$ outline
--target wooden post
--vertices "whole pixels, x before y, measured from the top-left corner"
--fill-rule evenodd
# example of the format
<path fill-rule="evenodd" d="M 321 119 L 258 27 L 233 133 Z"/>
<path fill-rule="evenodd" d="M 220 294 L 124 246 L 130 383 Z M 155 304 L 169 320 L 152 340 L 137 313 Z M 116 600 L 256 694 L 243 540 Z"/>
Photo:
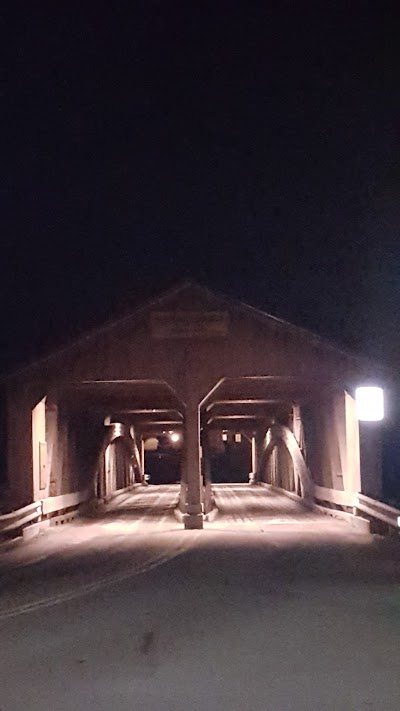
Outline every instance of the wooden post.
<path fill-rule="evenodd" d="M 257 459 L 256 439 L 254 435 L 251 438 L 251 470 L 250 474 L 249 479 L 250 484 L 255 484 L 256 482 Z"/>
<path fill-rule="evenodd" d="M 184 524 L 186 529 L 196 529 L 203 528 L 202 483 L 200 461 L 200 420 L 198 403 L 187 403 L 185 412 L 184 423 L 184 448 L 185 448 L 183 465 L 184 483 L 186 486 L 186 502 L 184 518 Z"/>
<path fill-rule="evenodd" d="M 8 432 L 7 449 L 7 471 L 10 499 L 9 504 L 11 508 L 18 508 L 32 502 L 34 498 L 33 460 L 32 441 L 32 405 L 31 398 L 21 390 L 9 388 L 7 395 L 7 428 Z"/>
<path fill-rule="evenodd" d="M 141 443 L 140 441 L 141 447 L 140 451 L 141 467 L 141 477 L 142 483 L 145 483 L 145 441 L 143 436 L 141 436 Z"/>

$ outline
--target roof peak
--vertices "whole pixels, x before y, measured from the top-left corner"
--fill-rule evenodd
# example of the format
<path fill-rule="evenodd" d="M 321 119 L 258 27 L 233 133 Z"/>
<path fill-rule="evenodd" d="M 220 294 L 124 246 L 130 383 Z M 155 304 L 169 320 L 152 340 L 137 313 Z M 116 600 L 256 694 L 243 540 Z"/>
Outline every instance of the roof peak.
<path fill-rule="evenodd" d="M 357 360 L 369 361 L 370 360 L 349 351 L 309 330 L 268 313 L 259 308 L 252 306 L 238 298 L 219 292 L 192 278 L 186 277 L 168 288 L 156 293 L 152 297 L 139 300 L 124 314 L 109 319 L 99 326 L 89 330 L 69 342 L 62 345 L 39 358 L 3 376 L 0 380 L 5 381 L 29 371 L 34 368 L 43 365 L 48 361 L 79 345 L 123 324 L 130 319 L 143 312 L 150 311 L 167 302 L 185 291 L 191 290 L 199 296 L 203 295 L 209 302 L 218 301 L 226 308 L 235 309 L 253 318 L 259 319 L 265 323 L 267 321 L 276 327 L 301 334 L 303 338 L 307 338 L 315 344 L 335 351 L 343 356 L 351 357 Z"/>

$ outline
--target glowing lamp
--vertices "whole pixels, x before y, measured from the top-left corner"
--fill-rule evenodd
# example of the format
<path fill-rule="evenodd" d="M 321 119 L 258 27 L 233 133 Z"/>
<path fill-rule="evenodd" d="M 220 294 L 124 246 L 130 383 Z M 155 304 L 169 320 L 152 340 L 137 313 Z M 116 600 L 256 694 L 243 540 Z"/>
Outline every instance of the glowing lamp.
<path fill-rule="evenodd" d="M 381 387 L 369 386 L 364 386 L 356 389 L 356 396 L 357 416 L 360 421 L 381 421 L 384 417 L 384 393 Z"/>
<path fill-rule="evenodd" d="M 222 435 L 222 441 L 226 442 L 228 439 L 228 434 L 225 432 L 223 432 Z"/>
<path fill-rule="evenodd" d="M 147 451 L 155 451 L 158 449 L 159 443 L 158 439 L 155 437 L 150 437 L 145 440 L 144 445 L 144 450 Z"/>
<path fill-rule="evenodd" d="M 240 433 L 236 433 L 235 436 L 235 441 L 236 443 L 240 443 L 242 439 Z"/>
<path fill-rule="evenodd" d="M 172 432 L 170 435 L 170 438 L 173 443 L 177 443 L 180 439 L 180 434 L 176 432 Z"/>

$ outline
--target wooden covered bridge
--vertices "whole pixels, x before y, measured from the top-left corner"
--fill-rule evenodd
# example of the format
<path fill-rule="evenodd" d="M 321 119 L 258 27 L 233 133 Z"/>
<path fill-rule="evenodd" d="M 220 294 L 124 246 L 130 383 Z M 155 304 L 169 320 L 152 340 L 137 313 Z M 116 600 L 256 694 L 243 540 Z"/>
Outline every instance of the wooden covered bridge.
<path fill-rule="evenodd" d="M 228 443 L 245 443 L 248 448 L 248 485 L 262 484 L 283 489 L 304 500 L 307 505 L 324 502 L 350 513 L 362 505 L 362 496 L 378 499 L 382 493 L 378 423 L 360 426 L 356 412 L 355 387 L 368 384 L 386 386 L 385 375 L 376 366 L 333 345 L 304 330 L 243 304 L 216 294 L 196 284 L 186 283 L 14 374 L 6 380 L 8 404 L 8 461 L 9 511 L 19 509 L 29 512 L 37 503 L 38 514 L 67 509 L 70 501 L 107 500 L 117 491 L 130 487 L 146 494 L 146 458 L 163 437 L 170 437 L 180 469 L 179 511 L 185 528 L 200 528 L 215 504 L 212 490 L 213 462 Z"/>

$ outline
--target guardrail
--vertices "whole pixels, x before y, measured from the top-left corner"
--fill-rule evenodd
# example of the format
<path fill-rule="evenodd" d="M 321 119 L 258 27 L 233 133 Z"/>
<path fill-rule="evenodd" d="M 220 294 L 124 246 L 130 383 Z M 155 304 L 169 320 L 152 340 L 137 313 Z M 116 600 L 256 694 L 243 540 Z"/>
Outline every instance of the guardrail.
<path fill-rule="evenodd" d="M 314 496 L 316 500 L 324 501 L 338 505 L 342 506 L 355 507 L 355 497 L 357 496 L 354 492 L 343 491 L 315 485 L 314 490 Z"/>
<path fill-rule="evenodd" d="M 47 498 L 31 503 L 24 507 L 12 512 L 0 515 L 0 534 L 7 534 L 17 532 L 22 529 L 28 524 L 51 519 L 52 514 L 59 513 L 71 509 L 75 509 L 82 503 L 91 499 L 91 491 L 83 491 Z"/>
<path fill-rule="evenodd" d="M 389 526 L 397 529 L 400 528 L 400 510 L 360 493 L 354 492 L 348 492 L 326 488 L 326 487 L 315 486 L 314 491 L 315 500 L 332 503 L 338 506 L 351 507 L 356 513 L 361 512 L 368 515 L 371 518 L 382 522 Z"/>
<path fill-rule="evenodd" d="M 65 509 L 77 506 L 82 503 L 89 500 L 91 497 L 91 491 L 82 491 L 48 498 L 43 500 L 43 515 L 47 515 L 52 513 L 59 512 Z"/>
<path fill-rule="evenodd" d="M 36 501 L 16 511 L 0 515 L 0 533 L 7 533 L 19 528 L 21 528 L 27 524 L 33 522 L 42 516 L 42 501 Z"/>
<path fill-rule="evenodd" d="M 355 507 L 364 513 L 383 522 L 389 526 L 396 528 L 400 528 L 400 510 L 371 498 L 362 494 L 357 494 L 356 498 Z"/>
<path fill-rule="evenodd" d="M 268 484 L 261 482 L 261 485 L 273 491 L 281 493 L 287 496 L 293 500 L 311 510 L 316 510 L 323 514 L 346 521 L 349 524 L 363 533 L 370 533 L 370 524 L 369 520 L 365 519 L 358 515 L 355 511 L 349 512 L 342 509 L 330 508 L 310 500 L 309 498 L 305 499 L 294 492 Z M 321 487 L 316 487 L 318 495 L 315 498 L 319 501 L 329 501 L 333 504 L 333 499 L 336 498 L 343 502 L 344 498 L 341 494 L 347 494 L 346 504 L 351 499 L 347 492 L 343 492 Z M 324 499 L 320 498 L 324 492 Z M 339 496 L 335 497 L 336 492 Z"/>

